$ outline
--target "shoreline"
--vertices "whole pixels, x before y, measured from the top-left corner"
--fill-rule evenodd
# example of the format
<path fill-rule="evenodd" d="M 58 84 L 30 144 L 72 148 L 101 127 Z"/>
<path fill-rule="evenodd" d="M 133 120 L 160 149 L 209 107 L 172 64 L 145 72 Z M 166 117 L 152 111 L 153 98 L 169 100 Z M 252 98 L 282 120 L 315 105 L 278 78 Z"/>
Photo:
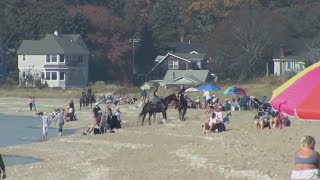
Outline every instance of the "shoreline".
<path fill-rule="evenodd" d="M 177 109 L 168 109 L 168 120 L 166 125 L 158 124 L 159 119 L 151 120 L 152 125 L 141 126 L 141 121 L 138 117 L 140 109 L 125 105 L 120 107 L 124 115 L 123 119 L 127 122 L 118 133 L 84 136 L 79 133 L 90 124 L 91 109 L 77 110 L 78 121 L 67 122 L 65 128 L 72 128 L 76 131 L 73 135 L 50 138 L 48 141 L 30 144 L 5 147 L 0 149 L 3 154 L 11 154 L 43 158 L 42 162 L 24 165 L 17 165 L 8 167 L 8 179 L 44 179 L 42 177 L 48 177 L 47 179 L 157 179 L 222 179 L 288 179 L 291 170 L 293 153 L 299 148 L 299 139 L 304 133 L 320 137 L 319 128 L 308 122 L 292 120 L 294 126 L 282 130 L 276 129 L 256 131 L 252 126 L 254 112 L 234 112 L 231 117 L 230 125 L 226 125 L 229 131 L 221 133 L 202 134 L 201 127 L 202 110 L 188 110 L 185 121 L 178 121 Z M 45 109 L 53 101 L 57 104 L 67 104 L 64 99 L 38 99 L 39 107 Z M 14 98 L 0 98 L 3 102 L 14 99 L 16 104 L 22 99 Z M 7 108 L 7 112 L 12 112 L 14 116 L 17 112 Z M 31 113 L 25 111 L 19 115 Z M 270 155 L 275 149 L 277 153 Z M 84 172 L 78 172 L 81 168 Z M 104 172 L 103 177 L 100 172 Z M 58 174 L 52 172 L 60 172 Z"/>

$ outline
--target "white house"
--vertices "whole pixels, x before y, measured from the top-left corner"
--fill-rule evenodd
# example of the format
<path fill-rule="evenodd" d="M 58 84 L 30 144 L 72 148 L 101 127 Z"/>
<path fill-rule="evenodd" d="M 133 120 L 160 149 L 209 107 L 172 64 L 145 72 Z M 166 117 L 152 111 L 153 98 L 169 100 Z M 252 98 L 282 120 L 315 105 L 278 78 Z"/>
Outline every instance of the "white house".
<path fill-rule="evenodd" d="M 40 79 L 42 83 L 47 82 L 49 87 L 62 87 L 60 88 L 79 87 L 86 86 L 88 83 L 88 68 L 89 52 L 83 40 L 79 34 L 59 34 L 56 30 L 53 34 L 47 34 L 42 40 L 24 40 L 17 51 L 18 57 L 19 80 L 20 84 L 25 81 L 27 86 L 34 86 L 34 79 Z"/>

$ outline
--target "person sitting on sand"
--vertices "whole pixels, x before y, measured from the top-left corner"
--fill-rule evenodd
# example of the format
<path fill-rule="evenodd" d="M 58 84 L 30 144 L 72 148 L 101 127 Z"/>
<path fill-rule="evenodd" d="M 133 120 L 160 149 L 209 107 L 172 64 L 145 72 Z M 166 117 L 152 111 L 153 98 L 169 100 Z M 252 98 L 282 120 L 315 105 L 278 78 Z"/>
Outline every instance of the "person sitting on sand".
<path fill-rule="evenodd" d="M 204 128 L 204 134 L 206 134 L 208 132 L 213 132 L 217 129 L 219 125 L 222 121 L 216 114 L 215 111 L 214 106 L 210 106 L 211 114 L 209 119 L 205 122 L 203 126 Z"/>
<path fill-rule="evenodd" d="M 98 112 L 98 117 L 97 115 L 94 119 L 94 124 L 88 127 L 88 129 L 81 134 L 85 135 L 88 135 L 92 132 L 95 127 L 100 125 L 101 120 L 102 116 L 102 112 L 100 109 Z"/>
<path fill-rule="evenodd" d="M 294 159 L 294 165 L 293 169 L 291 173 L 291 179 L 316 179 L 320 177 L 320 158 L 319 154 L 315 149 L 315 141 L 314 137 L 310 136 L 305 136 L 301 138 L 301 149 L 295 154 Z"/>
<path fill-rule="evenodd" d="M 269 110 L 267 109 L 266 109 L 263 116 L 261 116 L 259 120 L 254 122 L 256 127 L 258 128 L 256 129 L 262 129 L 266 127 L 269 127 L 270 130 L 272 126 L 274 128 L 275 127 L 277 122 L 276 118 L 274 118 L 269 114 Z"/>
<path fill-rule="evenodd" d="M 2 158 L 2 156 L 0 153 L 0 180 L 1 178 L 4 179 L 6 178 L 6 174 L 5 165 Z"/>

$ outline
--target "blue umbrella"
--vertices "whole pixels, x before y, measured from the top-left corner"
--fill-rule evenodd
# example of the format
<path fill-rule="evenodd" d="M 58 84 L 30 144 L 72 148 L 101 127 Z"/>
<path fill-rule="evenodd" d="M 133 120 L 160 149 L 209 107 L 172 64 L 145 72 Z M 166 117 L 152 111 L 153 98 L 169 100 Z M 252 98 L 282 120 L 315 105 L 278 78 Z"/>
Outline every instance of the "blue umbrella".
<path fill-rule="evenodd" d="M 221 88 L 215 85 L 211 84 L 202 84 L 204 85 L 200 85 L 197 89 L 201 91 L 207 90 L 208 91 L 217 91 L 221 90 Z"/>
<path fill-rule="evenodd" d="M 246 91 L 242 88 L 236 87 L 230 87 L 224 91 L 224 94 L 227 95 L 235 94 L 238 95 L 246 95 Z"/>

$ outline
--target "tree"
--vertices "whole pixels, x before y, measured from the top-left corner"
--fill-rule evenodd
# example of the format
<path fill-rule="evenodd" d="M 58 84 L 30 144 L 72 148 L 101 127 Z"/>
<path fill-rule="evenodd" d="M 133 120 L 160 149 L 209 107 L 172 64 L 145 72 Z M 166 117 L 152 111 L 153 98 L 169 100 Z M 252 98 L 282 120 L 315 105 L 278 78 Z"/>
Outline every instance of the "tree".
<path fill-rule="evenodd" d="M 274 39 L 272 31 L 276 24 L 272 18 L 266 18 L 269 11 L 264 11 L 259 7 L 248 6 L 235 12 L 227 19 L 219 25 L 213 34 L 213 38 L 209 41 L 208 48 L 209 56 L 211 56 L 215 67 L 215 71 L 221 76 L 225 78 L 229 78 L 242 81 L 250 78 L 256 75 L 260 75 L 265 74 L 265 64 L 272 59 L 272 43 Z M 279 24 L 277 31 L 282 28 Z"/>

